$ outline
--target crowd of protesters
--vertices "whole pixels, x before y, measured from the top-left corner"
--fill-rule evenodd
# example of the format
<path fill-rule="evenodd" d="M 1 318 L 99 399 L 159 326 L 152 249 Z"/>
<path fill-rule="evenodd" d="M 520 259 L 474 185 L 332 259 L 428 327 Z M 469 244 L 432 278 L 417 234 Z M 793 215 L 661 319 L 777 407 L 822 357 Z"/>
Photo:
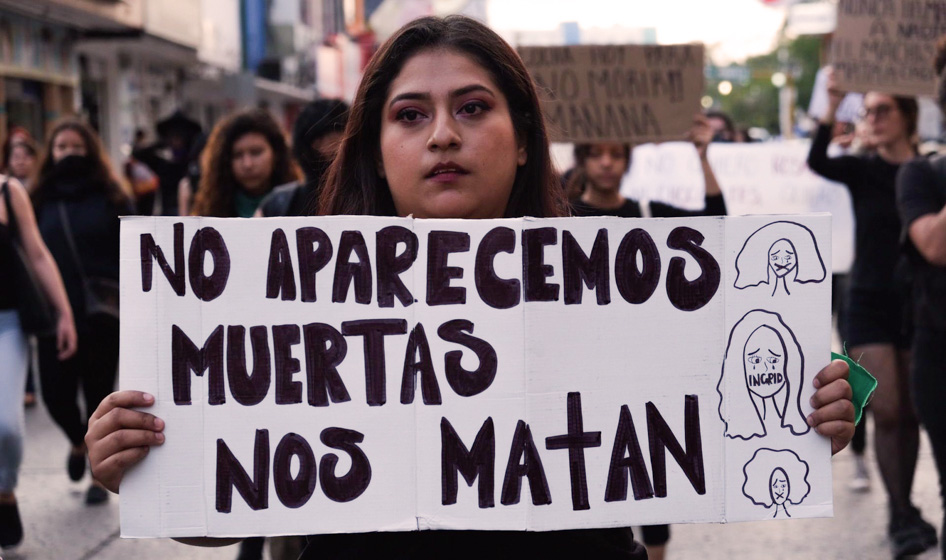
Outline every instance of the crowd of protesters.
<path fill-rule="evenodd" d="M 575 145 L 574 168 L 559 178 L 552 167 L 547 136 L 541 115 L 534 87 L 516 53 L 490 30 L 465 18 L 426 18 L 409 24 L 382 46 L 368 66 L 353 107 L 334 99 L 309 103 L 296 119 L 289 140 L 277 121 L 264 108 L 237 111 L 218 122 L 208 134 L 180 112 L 157 124 L 157 142 L 147 145 L 140 133 L 121 174 L 115 173 L 94 130 L 79 119 L 65 120 L 52 128 L 43 151 L 25 130 L 13 129 L 3 144 L 3 195 L 0 199 L 0 269 L 13 262 L 15 248 L 21 246 L 57 316 L 54 328 L 37 336 L 39 395 L 68 441 L 65 470 L 73 481 L 83 480 L 90 460 L 95 476 L 86 493 L 86 504 L 102 504 L 117 489 L 125 466 L 143 458 L 148 446 L 163 442 L 159 421 L 130 409 L 152 404 L 141 392 L 114 392 L 118 355 L 117 303 L 119 216 L 132 213 L 232 217 L 352 214 L 429 217 L 618 216 L 627 218 L 726 215 L 726 204 L 707 155 L 709 143 L 739 141 L 740 132 L 728 116 L 718 112 L 696 115 L 689 136 L 699 158 L 705 182 L 705 208 L 690 212 L 655 202 L 643 203 L 621 196 L 621 182 L 632 164 L 632 145 L 604 143 Z M 879 385 L 871 406 L 877 462 L 890 510 L 889 537 L 894 558 L 917 554 L 937 545 L 937 532 L 910 500 L 921 426 L 929 433 L 941 483 L 946 465 L 946 421 L 936 405 L 945 394 L 946 322 L 946 158 L 920 156 L 917 147 L 917 101 L 873 92 L 865 95 L 855 154 L 828 158 L 828 144 L 836 137 L 835 114 L 843 95 L 829 78 L 829 108 L 814 136 L 808 162 L 813 171 L 845 185 L 851 192 L 856 220 L 856 254 L 839 322 L 841 336 L 852 356 L 877 377 Z M 343 536 L 271 539 L 273 558 L 313 557 L 317 549 L 330 558 L 400 551 L 407 557 L 440 548 L 450 538 L 452 548 L 514 552 L 605 553 L 621 558 L 647 557 L 629 529 L 576 531 L 566 537 L 515 533 L 371 534 L 354 539 Z M 14 546 L 24 537 L 14 490 L 23 447 L 23 408 L 35 400 L 28 336 L 19 325 L 14 288 L 7 275 L 0 275 L 0 442 L 0 547 Z M 450 150 L 465 151 L 464 174 L 477 177 L 497 192 L 477 192 L 460 208 L 444 206 L 413 183 L 423 159 Z M 845 386 L 846 366 L 834 362 L 819 374 L 824 404 L 851 399 L 829 387 Z M 644 527 L 643 540 L 652 558 L 664 558 L 669 527 Z M 851 440 L 854 421 L 845 415 L 828 417 L 842 430 L 831 434 L 835 453 Z M 395 92 L 412 88 L 431 92 L 424 100 L 387 108 Z M 448 84 L 465 85 L 471 78 L 483 83 L 486 91 L 455 100 Z M 243 560 L 262 558 L 262 538 L 242 541 L 238 555 Z M 102 418 L 112 409 L 129 409 L 122 423 L 110 424 Z M 107 436 L 123 431 L 129 435 L 119 447 Z M 452 120 L 434 117 L 444 107 L 454 107 Z M 942 43 L 937 70 L 946 68 L 946 43 Z M 946 78 L 939 101 L 946 114 Z M 107 459 L 122 455 L 122 467 Z"/>

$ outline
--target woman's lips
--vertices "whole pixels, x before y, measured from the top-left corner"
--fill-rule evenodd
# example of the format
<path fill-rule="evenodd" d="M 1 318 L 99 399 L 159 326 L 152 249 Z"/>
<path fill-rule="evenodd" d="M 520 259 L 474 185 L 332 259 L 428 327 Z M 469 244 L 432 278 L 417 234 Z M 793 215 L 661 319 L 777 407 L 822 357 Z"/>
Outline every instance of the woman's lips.
<path fill-rule="evenodd" d="M 466 169 L 459 165 L 450 162 L 435 165 L 432 169 L 425 177 L 427 179 L 437 183 L 448 183 L 457 181 L 460 177 L 469 173 Z"/>

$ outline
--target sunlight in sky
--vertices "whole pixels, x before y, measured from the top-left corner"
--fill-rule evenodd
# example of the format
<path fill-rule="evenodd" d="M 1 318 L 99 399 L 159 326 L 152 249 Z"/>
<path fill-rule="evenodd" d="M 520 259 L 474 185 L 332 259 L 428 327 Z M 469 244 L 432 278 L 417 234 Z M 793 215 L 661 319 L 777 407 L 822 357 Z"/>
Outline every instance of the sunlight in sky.
<path fill-rule="evenodd" d="M 524 30 L 545 30 L 557 28 L 561 22 L 575 21 L 582 27 L 611 27 L 617 25 L 629 27 L 655 27 L 658 42 L 666 44 L 700 41 L 706 44 L 713 59 L 718 63 L 742 60 L 748 56 L 769 52 L 773 47 L 785 16 L 784 9 L 765 6 L 758 0 L 545 0 L 538 2 L 532 0 L 489 0 L 488 9 L 489 25 L 498 31 Z"/>

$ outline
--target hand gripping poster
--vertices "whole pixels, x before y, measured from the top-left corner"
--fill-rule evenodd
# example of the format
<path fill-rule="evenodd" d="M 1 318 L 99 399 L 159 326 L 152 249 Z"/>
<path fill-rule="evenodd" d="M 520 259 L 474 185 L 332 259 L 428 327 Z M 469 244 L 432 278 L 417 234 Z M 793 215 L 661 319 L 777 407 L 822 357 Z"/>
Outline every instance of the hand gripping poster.
<path fill-rule="evenodd" d="M 121 485 L 122 535 L 131 537 L 232 536 L 466 529 L 539 531 L 689 522 L 722 522 L 831 516 L 830 442 L 807 425 L 814 377 L 830 360 L 831 219 L 826 215 L 670 219 L 579 218 L 479 220 L 343 217 L 246 219 L 134 217 L 122 219 L 120 388 L 145 391 L 157 397 L 149 411 L 165 421 L 165 442 L 127 473 Z"/>

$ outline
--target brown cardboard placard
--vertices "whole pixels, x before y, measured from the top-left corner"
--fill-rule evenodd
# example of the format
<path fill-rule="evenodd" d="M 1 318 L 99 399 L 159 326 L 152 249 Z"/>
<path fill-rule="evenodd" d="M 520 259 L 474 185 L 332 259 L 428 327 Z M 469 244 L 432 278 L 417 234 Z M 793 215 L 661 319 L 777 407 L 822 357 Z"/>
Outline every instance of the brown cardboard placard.
<path fill-rule="evenodd" d="M 937 77 L 933 65 L 936 40 L 946 34 L 946 0 L 839 0 L 837 26 L 831 49 L 831 60 L 839 88 L 845 91 L 863 92 L 874 91 L 894 95 L 934 95 Z"/>
<path fill-rule="evenodd" d="M 699 111 L 704 87 L 704 47 L 700 44 L 683 45 L 593 45 L 542 47 L 520 47 L 519 52 L 539 88 L 550 136 L 553 141 L 582 143 L 610 141 L 632 143 L 673 140 L 683 140 L 692 123 L 693 115 Z"/>

